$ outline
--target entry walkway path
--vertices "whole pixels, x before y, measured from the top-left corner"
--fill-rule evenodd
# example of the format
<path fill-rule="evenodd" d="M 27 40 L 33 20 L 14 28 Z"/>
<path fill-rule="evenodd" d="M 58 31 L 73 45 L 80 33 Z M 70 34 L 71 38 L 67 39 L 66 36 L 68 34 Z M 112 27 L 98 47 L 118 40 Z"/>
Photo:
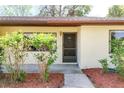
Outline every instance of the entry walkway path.
<path fill-rule="evenodd" d="M 91 82 L 86 75 L 82 73 L 82 72 L 79 68 L 77 64 L 63 64 L 59 65 L 55 65 L 51 66 L 50 71 L 53 72 L 59 72 L 64 73 L 65 84 L 64 84 L 63 88 L 94 88 L 93 84 Z"/>
<path fill-rule="evenodd" d="M 82 74 L 65 74 L 64 78 L 65 76 L 65 86 L 64 84 L 63 88 L 93 88 L 94 86 L 93 85 L 87 77 L 86 75 Z"/>

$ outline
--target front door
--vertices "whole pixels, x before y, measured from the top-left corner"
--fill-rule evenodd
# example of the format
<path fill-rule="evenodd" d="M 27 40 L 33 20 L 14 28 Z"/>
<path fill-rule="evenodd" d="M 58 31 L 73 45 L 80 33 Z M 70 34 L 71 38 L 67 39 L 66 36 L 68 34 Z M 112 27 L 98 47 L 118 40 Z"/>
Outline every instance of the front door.
<path fill-rule="evenodd" d="M 77 42 L 76 37 L 77 39 L 77 33 L 63 33 L 63 62 L 66 63 L 76 63 L 77 61 L 77 45 L 75 44 L 77 44 L 76 40 Z"/>

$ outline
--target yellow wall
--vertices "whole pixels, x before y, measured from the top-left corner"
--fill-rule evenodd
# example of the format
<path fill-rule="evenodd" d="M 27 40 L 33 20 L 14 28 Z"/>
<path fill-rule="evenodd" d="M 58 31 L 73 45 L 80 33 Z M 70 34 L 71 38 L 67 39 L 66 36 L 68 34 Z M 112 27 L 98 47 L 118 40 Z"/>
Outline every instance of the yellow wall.
<path fill-rule="evenodd" d="M 61 31 L 63 32 L 70 31 L 68 32 L 72 31 L 76 31 L 76 32 L 81 28 L 79 27 L 41 27 L 37 26 L 39 27 L 34 26 L 36 27 L 30 26 L 2 26 L 4 27 L 0 27 L 0 32 L 4 33 L 9 32 L 21 31 L 24 32 L 59 32 L 57 31 L 61 32 Z"/>
<path fill-rule="evenodd" d="M 79 55 L 80 55 L 80 63 L 81 61 L 80 66 L 82 68 L 86 68 L 97 67 L 101 67 L 101 65 L 98 61 L 99 59 L 106 58 L 109 56 L 109 31 L 112 30 L 124 30 L 124 26 L 110 26 L 104 25 L 106 26 L 83 26 L 81 27 L 80 38 L 81 36 L 80 43 L 81 47 L 80 51 L 81 51 Z M 111 64 L 110 66 L 112 66 Z"/>
<path fill-rule="evenodd" d="M 124 26 L 115 25 L 111 26 L 112 25 L 108 25 L 96 26 L 98 25 L 90 26 L 90 25 L 88 26 L 84 25 L 80 27 L 36 27 L 30 26 L 13 26 L 15 27 L 6 26 L 0 27 L 0 33 L 12 32 L 13 31 L 18 31 L 20 30 L 24 32 L 57 32 L 57 38 L 58 56 L 57 63 L 62 63 L 62 36 L 61 32 L 77 32 L 77 54 L 79 66 L 82 68 L 99 67 L 101 67 L 100 63 L 98 61 L 99 59 L 108 57 L 109 55 L 109 30 L 124 30 Z"/>
<path fill-rule="evenodd" d="M 58 49 L 57 47 L 58 54 L 58 58 L 56 62 L 56 63 L 61 64 L 62 62 L 62 53 L 63 53 L 62 49 L 63 43 L 62 42 L 63 38 L 62 40 L 62 36 L 61 32 L 78 32 L 80 29 L 80 27 L 41 27 L 37 26 L 39 27 L 35 26 L 36 27 L 30 26 L 4 26 L 2 27 L 1 25 L 0 29 L 0 33 L 5 34 L 7 32 L 13 32 L 17 31 L 28 32 L 56 32 L 57 34 L 57 45 Z M 34 58 L 33 57 L 33 53 L 30 52 L 28 56 L 29 56 L 27 60 L 26 58 L 26 63 L 32 63 L 30 64 L 36 63 Z"/>

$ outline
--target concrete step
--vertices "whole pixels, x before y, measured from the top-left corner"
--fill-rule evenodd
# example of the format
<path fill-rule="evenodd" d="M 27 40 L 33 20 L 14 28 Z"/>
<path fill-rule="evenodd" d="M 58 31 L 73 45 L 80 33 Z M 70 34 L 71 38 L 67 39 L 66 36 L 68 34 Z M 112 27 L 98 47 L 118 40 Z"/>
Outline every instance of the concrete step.
<path fill-rule="evenodd" d="M 75 74 L 80 73 L 82 73 L 81 69 L 79 68 L 77 64 L 55 64 L 50 67 L 50 72 L 56 72 L 68 74 L 73 73 L 77 73 Z"/>
<path fill-rule="evenodd" d="M 82 73 L 82 72 L 79 68 L 77 64 L 54 64 L 52 65 L 51 65 L 49 69 L 50 71 L 51 72 L 67 73 L 65 74 L 69 73 Z M 22 69 L 27 72 L 30 73 L 35 73 L 39 72 L 39 68 L 38 68 L 37 64 L 23 64 L 25 65 L 21 65 L 21 69 Z M 6 71 L 8 70 L 4 69 L 4 72 L 8 72 Z M 2 67 L 4 68 L 6 67 Z"/>

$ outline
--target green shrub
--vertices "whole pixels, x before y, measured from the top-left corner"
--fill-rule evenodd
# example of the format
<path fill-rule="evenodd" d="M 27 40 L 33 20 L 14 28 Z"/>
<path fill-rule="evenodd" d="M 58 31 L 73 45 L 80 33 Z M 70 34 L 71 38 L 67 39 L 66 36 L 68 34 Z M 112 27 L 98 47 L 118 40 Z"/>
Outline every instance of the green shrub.
<path fill-rule="evenodd" d="M 7 34 L 4 36 L 0 37 L 0 47 L 1 45 L 3 49 L 4 47 L 5 57 L 1 57 L 0 55 L 0 58 L 4 58 L 5 60 L 5 65 L 8 71 L 11 75 L 11 80 L 18 81 L 24 81 L 26 77 L 26 73 L 20 69 L 20 64 L 23 64 L 24 62 L 24 58 L 26 54 L 25 55 L 25 50 L 27 50 L 29 46 L 32 46 L 36 48 L 39 53 L 34 56 L 38 59 L 38 66 L 40 71 L 40 75 L 44 81 L 48 81 L 49 77 L 49 66 L 53 64 L 57 57 L 56 52 L 57 47 L 56 46 L 56 37 L 52 34 L 34 34 L 34 36 L 29 39 L 26 38 L 23 34 L 24 33 L 17 32 L 13 32 L 9 34 Z M 43 49 L 45 48 L 46 50 Z M 7 50 L 7 54 L 6 52 Z M 6 60 L 7 58 L 7 62 Z"/>
<path fill-rule="evenodd" d="M 2 65 L 5 59 L 4 58 L 4 50 L 1 46 L 0 49 L 0 73 L 4 72 L 2 70 Z"/>
<path fill-rule="evenodd" d="M 116 66 L 116 71 L 120 76 L 124 77 L 124 63 L 121 64 L 121 63 Z"/>
<path fill-rule="evenodd" d="M 119 64 L 120 64 L 124 61 L 123 56 L 124 58 L 124 40 L 122 39 L 112 39 L 111 42 L 111 56 L 110 56 L 112 60 L 111 59 L 111 63 L 115 65 L 115 66 L 119 66 Z"/>
<path fill-rule="evenodd" d="M 115 65 L 116 72 L 121 76 L 124 77 L 124 40 L 122 39 L 112 39 L 111 43 L 111 47 L 112 51 L 111 52 L 111 56 L 110 56 L 112 60 L 111 59 L 111 63 Z"/>
<path fill-rule="evenodd" d="M 108 71 L 108 63 L 106 58 L 104 59 L 100 59 L 99 62 L 101 63 L 104 74 L 105 73 L 109 72 Z"/>
<path fill-rule="evenodd" d="M 26 78 L 27 75 L 26 72 L 25 73 L 22 69 L 19 73 L 18 78 L 17 76 L 17 81 L 22 82 L 24 82 Z"/>
<path fill-rule="evenodd" d="M 54 35 L 50 34 L 36 34 L 38 35 L 34 35 L 34 37 L 32 39 L 32 44 L 36 49 L 40 49 L 37 51 L 40 53 L 36 54 L 35 53 L 35 57 L 38 59 L 37 63 L 38 61 L 38 65 L 40 72 L 41 79 L 44 79 L 42 80 L 47 82 L 49 78 L 49 66 L 53 64 L 55 61 L 57 57 L 56 52 L 56 37 Z M 42 45 L 44 49 L 44 45 L 46 50 L 44 51 L 39 50 L 42 48 Z"/>
<path fill-rule="evenodd" d="M 11 80 L 12 80 L 16 81 L 17 79 L 22 80 L 24 79 L 22 77 L 23 73 L 24 72 L 20 71 L 20 64 L 23 64 L 24 62 L 24 58 L 23 58 L 25 55 L 24 49 L 23 46 L 24 48 L 24 43 L 25 39 L 23 33 L 17 32 L 11 32 L 13 33 L 6 34 L 6 35 L 1 37 L 0 40 L 1 40 L 0 44 L 0 46 L 1 44 L 4 49 L 6 58 L 4 58 L 5 60 L 5 64 L 4 64 L 6 67 L 8 71 L 11 75 Z M 6 60 L 7 58 L 7 62 Z"/>
<path fill-rule="evenodd" d="M 18 71 L 18 73 L 17 75 L 16 70 L 12 70 L 14 71 L 11 71 L 11 79 L 15 81 L 16 82 L 24 82 L 26 78 L 26 73 L 22 70 Z"/>

